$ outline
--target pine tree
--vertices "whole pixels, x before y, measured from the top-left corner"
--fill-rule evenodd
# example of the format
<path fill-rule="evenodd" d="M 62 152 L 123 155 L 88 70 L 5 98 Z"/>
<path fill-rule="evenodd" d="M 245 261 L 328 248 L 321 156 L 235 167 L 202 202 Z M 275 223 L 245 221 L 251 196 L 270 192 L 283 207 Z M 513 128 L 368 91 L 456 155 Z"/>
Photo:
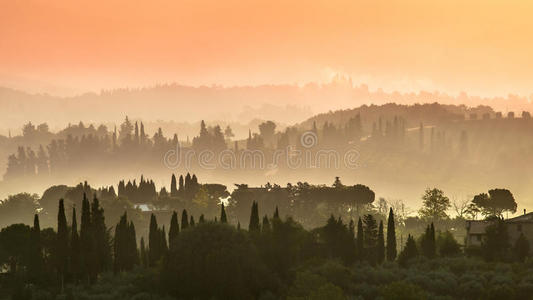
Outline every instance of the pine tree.
<path fill-rule="evenodd" d="M 224 203 L 221 203 L 221 213 L 220 222 L 223 223 L 227 223 L 227 218 L 225 210 Z"/>
<path fill-rule="evenodd" d="M 171 184 L 171 195 L 172 197 L 176 197 L 178 194 L 176 179 L 175 175 L 173 174 L 172 173 Z"/>
<path fill-rule="evenodd" d="M 156 218 L 154 214 L 151 214 L 151 217 L 149 231 L 149 266 L 154 267 L 161 256 L 161 240 L 160 242 L 161 236 L 158 227 Z"/>
<path fill-rule="evenodd" d="M 392 208 L 390 208 L 388 220 L 387 233 L 387 243 L 386 247 L 387 254 L 386 252 L 387 260 L 389 261 L 393 261 L 396 259 L 397 253 L 396 236 L 395 229 L 395 225 L 394 214 Z"/>
<path fill-rule="evenodd" d="M 168 236 L 169 242 L 169 249 L 172 250 L 174 249 L 174 243 L 179 233 L 179 229 L 177 213 L 174 211 L 172 215 L 170 224 L 169 233 L 169 238 Z"/>
<path fill-rule="evenodd" d="M 80 241 L 77 224 L 76 210 L 74 206 L 72 214 L 71 236 L 70 249 L 70 272 L 74 283 L 77 283 L 79 278 L 81 269 L 80 246 Z"/>
<path fill-rule="evenodd" d="M 181 230 L 185 230 L 186 229 L 189 227 L 188 215 L 186 210 L 185 209 L 182 211 L 181 222 Z"/>
<path fill-rule="evenodd" d="M 365 257 L 364 244 L 364 239 L 363 226 L 361 218 L 359 218 L 358 223 L 357 230 L 356 245 L 356 249 L 357 255 L 359 260 L 361 260 Z"/>
<path fill-rule="evenodd" d="M 58 224 L 56 246 L 56 250 L 57 270 L 59 277 L 61 288 L 63 291 L 65 278 L 67 274 L 68 268 L 68 258 L 69 254 L 68 247 L 69 242 L 68 239 L 68 230 L 64 206 L 64 200 L 60 198 L 59 204 L 58 219 Z"/>
<path fill-rule="evenodd" d="M 44 263 L 42 253 L 42 248 L 40 234 L 40 226 L 38 214 L 35 214 L 34 219 L 34 224 L 31 230 L 29 256 L 28 272 L 31 282 L 36 283 L 40 280 L 41 276 L 43 273 Z"/>
<path fill-rule="evenodd" d="M 380 221 L 379 226 L 378 232 L 377 251 L 377 261 L 378 263 L 382 263 L 384 261 L 385 257 L 385 245 L 383 227 L 383 221 Z"/>
<path fill-rule="evenodd" d="M 258 210 L 258 206 L 257 202 L 254 201 L 252 205 L 250 218 L 249 227 L 249 231 L 252 232 L 256 232 L 260 231 L 259 215 Z"/>

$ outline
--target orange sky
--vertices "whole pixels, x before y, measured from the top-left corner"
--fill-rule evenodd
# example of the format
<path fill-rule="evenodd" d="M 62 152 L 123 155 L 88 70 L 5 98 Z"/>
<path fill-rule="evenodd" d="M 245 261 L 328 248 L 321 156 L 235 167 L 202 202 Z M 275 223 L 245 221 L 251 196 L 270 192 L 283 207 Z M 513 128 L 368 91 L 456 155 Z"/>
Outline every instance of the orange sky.
<path fill-rule="evenodd" d="M 146 1 L 124 0 L 92 1 L 76 0 L 0 0 L 0 85 L 31 91 L 42 91 L 60 94 L 127 86 L 143 86 L 161 82 L 177 82 L 196 85 L 217 83 L 227 85 L 324 81 L 338 72 L 352 76 L 355 83 L 368 83 L 371 88 L 382 87 L 387 90 L 438 90 L 454 93 L 462 90 L 479 95 L 505 95 L 509 93 L 533 94 L 533 4 L 529 1 L 390 1 L 302 1 L 228 1 L 216 0 L 173 1 L 157 0 Z"/>

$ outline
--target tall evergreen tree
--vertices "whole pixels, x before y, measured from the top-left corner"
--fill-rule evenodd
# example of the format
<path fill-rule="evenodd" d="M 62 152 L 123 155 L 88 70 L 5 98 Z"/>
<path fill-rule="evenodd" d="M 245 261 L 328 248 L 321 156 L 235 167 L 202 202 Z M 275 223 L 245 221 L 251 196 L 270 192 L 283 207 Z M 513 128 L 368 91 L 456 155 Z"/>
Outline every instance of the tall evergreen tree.
<path fill-rule="evenodd" d="M 377 223 L 375 219 L 371 214 L 368 214 L 363 217 L 364 225 L 364 239 L 363 237 L 365 252 L 365 257 L 370 264 L 373 265 L 377 262 L 377 252 L 376 252 L 378 236 L 378 228 Z"/>
<path fill-rule="evenodd" d="M 414 238 L 409 233 L 405 248 L 402 251 L 398 257 L 398 261 L 401 266 L 405 266 L 406 264 L 409 260 L 418 256 L 418 250 Z"/>
<path fill-rule="evenodd" d="M 204 214 L 201 214 L 199 218 L 199 222 L 200 224 L 205 223 L 205 219 Z"/>
<path fill-rule="evenodd" d="M 174 243 L 179 233 L 179 227 L 177 213 L 174 211 L 171 218 L 170 226 L 169 231 L 169 235 L 168 240 L 169 238 L 169 249 L 172 250 L 174 249 Z"/>
<path fill-rule="evenodd" d="M 40 232 L 41 232 L 38 214 L 35 214 L 34 219 L 34 224 L 31 230 L 29 256 L 28 272 L 31 282 L 36 283 L 40 280 L 43 273 L 44 263 L 43 259 Z"/>
<path fill-rule="evenodd" d="M 184 190 L 184 180 L 183 175 L 180 175 L 179 180 L 179 187 L 178 191 L 181 192 L 185 191 Z"/>
<path fill-rule="evenodd" d="M 220 222 L 223 223 L 227 223 L 227 218 L 225 210 L 224 203 L 221 203 L 221 213 Z"/>
<path fill-rule="evenodd" d="M 356 250 L 359 261 L 363 259 L 365 255 L 364 246 L 364 241 L 363 224 L 361 218 L 359 218 L 358 223 L 357 229 L 356 246 Z"/>
<path fill-rule="evenodd" d="M 423 255 L 428 258 L 434 258 L 436 255 L 436 247 L 435 232 L 434 227 L 432 222 L 430 226 L 429 224 L 426 228 L 425 234 L 421 237 L 421 245 L 422 255 Z"/>
<path fill-rule="evenodd" d="M 91 217 L 90 204 L 87 198 L 85 193 L 83 194 L 82 209 L 81 221 L 80 236 L 80 247 L 81 269 L 81 277 L 89 283 L 90 279 L 90 275 L 93 263 L 92 255 L 94 246 L 94 241 L 92 231 Z"/>
<path fill-rule="evenodd" d="M 161 240 L 160 242 L 161 236 L 158 227 L 156 218 L 154 214 L 151 214 L 151 217 L 149 231 L 149 266 L 154 267 L 161 256 Z"/>
<path fill-rule="evenodd" d="M 161 236 L 160 240 L 161 244 L 160 248 L 161 250 L 161 256 L 165 256 L 168 251 L 168 247 L 166 237 L 165 227 L 163 226 L 161 230 Z"/>
<path fill-rule="evenodd" d="M 58 224 L 56 244 L 56 265 L 61 287 L 62 291 L 63 290 L 65 279 L 67 275 L 68 267 L 68 258 L 69 254 L 68 243 L 69 245 L 68 236 L 68 230 L 65 212 L 64 205 L 64 200 L 60 199 L 59 203 L 58 218 Z"/>
<path fill-rule="evenodd" d="M 377 251 L 377 261 L 378 263 L 382 263 L 384 261 L 385 257 L 385 247 L 384 234 L 383 221 L 380 221 L 379 226 L 378 232 Z"/>
<path fill-rule="evenodd" d="M 146 252 L 146 248 L 145 244 L 144 239 L 145 238 L 141 237 L 140 246 L 140 263 L 142 267 L 147 267 L 149 266 L 147 253 Z"/>
<path fill-rule="evenodd" d="M 80 246 L 80 241 L 77 224 L 76 210 L 73 206 L 72 217 L 71 233 L 70 250 L 70 271 L 73 282 L 76 283 L 78 282 L 81 270 Z"/>
<path fill-rule="evenodd" d="M 276 205 L 275 210 L 273 217 L 274 219 L 278 219 L 279 221 L 279 216 L 278 205 L 277 207 Z"/>
<path fill-rule="evenodd" d="M 252 232 L 258 232 L 260 229 L 258 206 L 257 202 L 254 201 L 252 205 L 250 218 L 249 227 L 249 231 Z"/>
<path fill-rule="evenodd" d="M 189 223 L 187 211 L 185 209 L 182 211 L 181 222 L 181 230 L 184 230 L 188 228 L 189 227 Z"/>
<path fill-rule="evenodd" d="M 387 250 L 386 256 L 388 261 L 393 261 L 396 259 L 397 253 L 396 236 L 395 229 L 395 225 L 394 214 L 392 208 L 390 208 L 388 220 L 387 231 L 387 239 L 386 252 Z"/>
<path fill-rule="evenodd" d="M 262 224 L 261 228 L 263 233 L 267 233 L 271 231 L 271 228 L 269 220 L 267 215 L 266 215 L 263 217 Z"/>
<path fill-rule="evenodd" d="M 94 259 L 95 265 L 92 274 L 92 280 L 95 280 L 97 275 L 101 272 L 108 270 L 112 267 L 112 247 L 110 234 L 105 224 L 104 209 L 100 205 L 98 199 L 95 194 L 91 206 L 91 216 L 92 232 L 95 246 L 94 249 Z"/>
<path fill-rule="evenodd" d="M 139 254 L 137 250 L 136 235 L 135 227 L 132 221 L 130 221 L 129 229 L 128 234 L 129 232 L 128 239 L 128 268 L 131 270 L 135 265 L 139 265 Z"/>
<path fill-rule="evenodd" d="M 178 194 L 176 178 L 174 174 L 172 174 L 171 183 L 171 195 L 172 197 L 176 197 Z"/>
<path fill-rule="evenodd" d="M 193 227 L 195 226 L 195 222 L 193 214 L 192 216 L 191 214 L 189 224 L 192 228 Z"/>

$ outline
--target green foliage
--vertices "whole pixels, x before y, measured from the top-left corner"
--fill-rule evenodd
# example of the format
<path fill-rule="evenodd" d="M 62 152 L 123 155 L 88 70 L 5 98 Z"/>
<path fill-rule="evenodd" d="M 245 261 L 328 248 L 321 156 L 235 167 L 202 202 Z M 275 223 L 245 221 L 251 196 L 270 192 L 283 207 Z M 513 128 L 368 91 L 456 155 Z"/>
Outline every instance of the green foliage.
<path fill-rule="evenodd" d="M 175 297 L 184 298 L 210 299 L 213 297 L 223 299 L 244 299 L 259 295 L 269 277 L 266 267 L 262 263 L 256 248 L 243 231 L 238 231 L 228 225 L 219 223 L 204 223 L 181 233 L 178 238 L 175 251 L 169 253 L 165 261 L 161 275 L 161 279 L 166 289 Z"/>
<path fill-rule="evenodd" d="M 517 204 L 512 194 L 509 190 L 505 189 L 492 189 L 488 191 L 488 196 L 485 192 L 477 195 L 473 198 L 472 202 L 481 212 L 484 216 L 489 217 L 496 217 L 503 218 L 503 212 L 507 211 L 515 213 L 517 208 Z"/>
<path fill-rule="evenodd" d="M 418 250 L 413 236 L 409 235 L 408 236 L 408 238 L 405 247 L 400 254 L 398 258 L 398 263 L 402 266 L 406 266 L 407 262 L 412 259 L 418 256 Z"/>
<path fill-rule="evenodd" d="M 460 255 L 461 251 L 460 244 L 456 241 L 451 232 L 447 231 L 443 232 L 439 232 L 436 241 L 437 246 L 439 255 L 443 257 L 447 257 Z"/>
<path fill-rule="evenodd" d="M 520 262 L 524 262 L 525 260 L 528 256 L 530 252 L 530 246 L 529 242 L 526 238 L 522 232 L 515 242 L 514 249 L 513 247 L 515 258 Z"/>
<path fill-rule="evenodd" d="M 485 236 L 482 245 L 482 251 L 485 258 L 489 261 L 504 261 L 509 260 L 511 253 L 510 255 L 511 244 L 510 246 L 509 236 L 504 221 L 500 219 L 493 220 L 491 225 L 487 226 L 485 230 Z"/>
<path fill-rule="evenodd" d="M 397 281 L 386 286 L 383 291 L 381 296 L 386 300 L 419 300 L 428 299 L 424 292 L 421 288 L 415 285 L 402 281 Z"/>
<path fill-rule="evenodd" d="M 431 189 L 427 188 L 425 193 L 422 197 L 423 203 L 423 207 L 419 211 L 419 215 L 424 219 L 435 221 L 446 219 L 448 216 L 446 212 L 451 206 L 449 198 L 445 196 L 443 191 L 436 188 Z"/>

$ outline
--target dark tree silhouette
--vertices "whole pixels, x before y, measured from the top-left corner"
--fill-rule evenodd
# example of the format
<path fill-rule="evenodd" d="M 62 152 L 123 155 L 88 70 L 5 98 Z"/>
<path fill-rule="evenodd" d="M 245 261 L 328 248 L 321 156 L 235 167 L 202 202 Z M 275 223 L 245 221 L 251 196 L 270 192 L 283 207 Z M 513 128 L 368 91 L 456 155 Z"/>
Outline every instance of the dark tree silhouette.
<path fill-rule="evenodd" d="M 387 237 L 386 252 L 387 250 L 386 256 L 388 261 L 394 261 L 396 258 L 397 254 L 396 235 L 395 226 L 395 222 L 393 210 L 394 209 L 390 208 L 388 220 L 387 231 Z"/>

